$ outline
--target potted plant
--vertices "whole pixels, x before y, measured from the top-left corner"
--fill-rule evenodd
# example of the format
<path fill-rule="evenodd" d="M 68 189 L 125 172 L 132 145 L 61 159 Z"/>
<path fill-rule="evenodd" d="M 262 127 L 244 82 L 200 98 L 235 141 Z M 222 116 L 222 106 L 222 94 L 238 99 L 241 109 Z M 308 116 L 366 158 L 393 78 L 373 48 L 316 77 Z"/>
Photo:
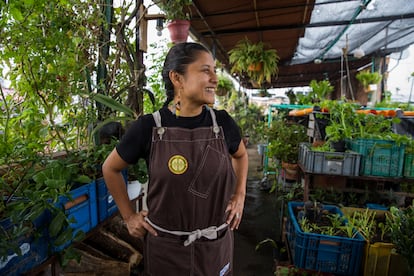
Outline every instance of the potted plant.
<path fill-rule="evenodd" d="M 233 82 L 227 77 L 222 74 L 219 74 L 218 77 L 218 82 L 216 91 L 216 95 L 219 96 L 223 96 L 227 95 L 229 91 L 231 91 L 234 87 Z"/>
<path fill-rule="evenodd" d="M 328 95 L 334 90 L 334 88 L 328 80 L 324 80 L 320 81 L 312 80 L 309 85 L 312 88 L 311 95 L 313 103 L 321 102 L 321 101 L 325 100 Z"/>
<path fill-rule="evenodd" d="M 192 0 L 161 0 L 155 3 L 166 13 L 166 18 L 168 22 L 167 27 L 170 33 L 170 38 L 173 43 L 179 43 L 186 42 L 188 37 L 190 24 L 189 6 L 192 4 Z"/>
<path fill-rule="evenodd" d="M 355 131 L 357 114 L 355 111 L 357 105 L 340 101 L 326 101 L 321 104 L 322 109 L 327 109 L 329 112 L 329 122 L 325 129 L 326 135 L 326 140 L 328 145 L 335 151 L 344 152 L 345 150 L 345 140 L 352 138 Z"/>
<path fill-rule="evenodd" d="M 306 127 L 300 124 L 294 122 L 288 121 L 284 119 L 272 121 L 272 126 L 268 129 L 267 133 L 268 141 L 268 155 L 272 157 L 281 162 L 281 167 L 285 170 L 287 179 L 296 179 L 297 170 L 297 166 L 299 151 L 299 146 L 301 142 L 306 142 L 308 139 L 306 131 Z"/>
<path fill-rule="evenodd" d="M 378 72 L 371 72 L 368 70 L 362 70 L 364 71 L 359 71 L 356 75 L 356 79 L 361 83 L 363 87 L 365 92 L 367 92 L 367 93 L 376 89 L 376 87 L 372 87 L 369 85 L 375 85 L 379 83 L 381 81 L 382 77 Z"/>
<path fill-rule="evenodd" d="M 392 242 L 396 247 L 398 253 L 405 258 L 408 264 L 409 270 L 409 275 L 414 275 L 414 241 L 412 238 L 414 234 L 414 206 L 411 205 L 404 209 L 400 209 L 396 207 L 390 207 L 390 213 L 387 217 L 386 221 L 389 226 L 391 234 L 391 238 Z"/>
<path fill-rule="evenodd" d="M 234 73 L 245 74 L 254 82 L 256 82 L 260 87 L 264 81 L 270 82 L 272 77 L 278 73 L 278 67 L 279 57 L 275 49 L 267 49 L 266 44 L 262 42 L 253 43 L 246 38 L 237 43 L 233 49 L 229 51 L 229 60 L 232 65 L 231 72 Z"/>

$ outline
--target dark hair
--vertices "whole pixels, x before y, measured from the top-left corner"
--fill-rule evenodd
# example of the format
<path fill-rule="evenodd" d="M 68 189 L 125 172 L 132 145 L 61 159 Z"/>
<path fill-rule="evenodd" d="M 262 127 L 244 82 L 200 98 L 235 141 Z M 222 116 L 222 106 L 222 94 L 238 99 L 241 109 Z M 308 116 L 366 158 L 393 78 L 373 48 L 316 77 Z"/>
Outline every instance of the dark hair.
<path fill-rule="evenodd" d="M 186 72 L 188 65 L 192 63 L 197 59 L 199 52 L 205 52 L 210 53 L 210 51 L 201 44 L 190 42 L 185 43 L 180 43 L 173 46 L 169 51 L 166 56 L 162 72 L 162 75 L 165 87 L 167 98 L 163 106 L 166 106 L 173 100 L 174 96 L 174 87 L 172 82 L 169 77 L 169 72 L 174 71 L 180 74 L 184 74 Z"/>

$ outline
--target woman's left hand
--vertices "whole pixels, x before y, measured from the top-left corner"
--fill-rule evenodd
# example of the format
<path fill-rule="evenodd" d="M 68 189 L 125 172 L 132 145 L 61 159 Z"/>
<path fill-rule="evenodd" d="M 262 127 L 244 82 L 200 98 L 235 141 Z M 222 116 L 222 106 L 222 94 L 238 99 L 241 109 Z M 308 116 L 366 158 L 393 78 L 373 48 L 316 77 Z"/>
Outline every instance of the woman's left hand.
<path fill-rule="evenodd" d="M 229 224 L 231 230 L 238 229 L 238 228 L 240 224 L 243 213 L 244 206 L 245 196 L 244 194 L 233 194 L 228 204 L 226 209 L 226 213 L 229 211 L 226 223 Z"/>

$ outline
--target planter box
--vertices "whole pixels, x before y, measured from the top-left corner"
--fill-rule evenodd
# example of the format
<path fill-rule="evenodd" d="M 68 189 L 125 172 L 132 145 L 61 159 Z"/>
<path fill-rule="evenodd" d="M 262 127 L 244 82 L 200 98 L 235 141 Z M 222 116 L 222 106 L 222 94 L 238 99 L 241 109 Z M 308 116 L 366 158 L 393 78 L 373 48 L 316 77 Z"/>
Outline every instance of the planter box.
<path fill-rule="evenodd" d="M 337 175 L 354 176 L 358 176 L 360 168 L 361 156 L 359 153 L 353 152 L 334 152 L 312 151 L 310 143 L 301 143 L 299 153 L 299 162 L 304 168 L 306 172 L 315 173 Z"/>
<path fill-rule="evenodd" d="M 19 246 L 21 255 L 19 255 L 11 251 L 8 254 L 4 259 L 0 258 L 0 275 L 20 275 L 46 261 L 49 256 L 48 253 L 48 239 L 47 226 L 51 220 L 48 212 L 44 212 L 33 222 L 33 227 L 40 230 L 40 236 L 36 237 L 32 236 L 21 236 L 17 241 Z M 8 218 L 0 221 L 0 227 L 6 231 L 12 230 L 13 225 Z"/>
<path fill-rule="evenodd" d="M 112 196 L 109 192 L 106 185 L 105 181 L 103 177 L 102 177 L 96 180 L 97 201 L 98 207 L 98 222 L 102 222 L 113 214 L 118 210 L 117 206 L 114 201 Z M 126 169 L 122 171 L 122 174 L 124 178 L 125 183 L 127 183 L 128 173 Z"/>
<path fill-rule="evenodd" d="M 96 198 L 96 184 L 94 180 L 91 183 L 81 186 L 71 191 L 70 192 L 71 200 L 67 197 L 62 197 L 58 203 L 65 209 L 65 212 L 69 219 L 73 219 L 75 222 L 70 223 L 69 227 L 73 228 L 75 237 L 77 232 L 82 231 L 83 233 L 87 233 L 92 229 L 97 226 L 98 222 L 97 199 Z M 55 247 L 53 251 L 60 251 L 69 246 L 71 242 L 69 242 L 64 245 L 59 247 Z"/>
<path fill-rule="evenodd" d="M 292 256 L 293 264 L 298 267 L 322 272 L 331 273 L 338 275 L 359 275 L 360 267 L 362 260 L 362 255 L 364 251 L 365 240 L 358 232 L 355 238 L 348 238 L 310 233 L 306 233 L 302 231 L 295 216 L 294 210 L 296 207 L 303 206 L 304 202 L 288 202 L 288 211 L 289 215 L 287 225 L 287 237 L 289 246 Z M 337 206 L 324 205 L 324 209 L 332 213 L 337 213 L 341 215 L 343 214 Z"/>
<path fill-rule="evenodd" d="M 359 139 L 355 140 L 347 140 L 348 146 L 351 150 L 362 154 L 362 161 L 360 171 L 361 175 L 389 177 L 402 177 L 403 170 L 405 146 L 404 145 L 398 146 L 394 141 L 374 139 Z"/>

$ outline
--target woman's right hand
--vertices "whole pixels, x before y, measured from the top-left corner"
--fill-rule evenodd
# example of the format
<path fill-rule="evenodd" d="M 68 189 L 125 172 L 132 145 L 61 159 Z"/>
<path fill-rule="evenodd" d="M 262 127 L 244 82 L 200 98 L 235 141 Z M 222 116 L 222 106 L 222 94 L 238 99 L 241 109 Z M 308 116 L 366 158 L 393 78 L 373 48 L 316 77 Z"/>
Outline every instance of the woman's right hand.
<path fill-rule="evenodd" d="M 130 235 L 140 238 L 143 237 L 148 232 L 153 235 L 157 237 L 157 233 L 153 227 L 145 221 L 145 217 L 147 216 L 148 212 L 149 211 L 140 211 L 139 213 L 135 213 L 124 220 L 125 223 Z"/>

